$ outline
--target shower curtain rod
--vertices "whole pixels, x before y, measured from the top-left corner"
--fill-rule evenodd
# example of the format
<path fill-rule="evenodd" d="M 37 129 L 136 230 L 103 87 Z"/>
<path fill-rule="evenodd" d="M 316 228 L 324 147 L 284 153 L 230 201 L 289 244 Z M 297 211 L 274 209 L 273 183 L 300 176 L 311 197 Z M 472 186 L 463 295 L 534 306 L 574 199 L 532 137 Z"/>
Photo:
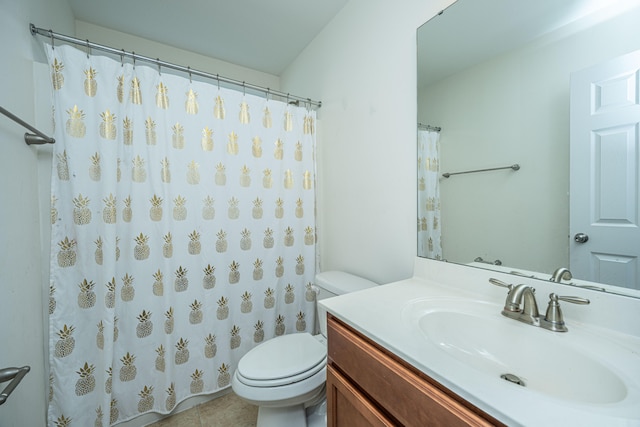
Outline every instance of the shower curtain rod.
<path fill-rule="evenodd" d="M 47 136 L 34 127 L 30 125 L 4 108 L 0 106 L 0 113 L 4 115 L 27 129 L 33 132 L 33 134 L 27 133 L 24 134 L 25 143 L 28 145 L 34 145 L 51 144 L 55 143 L 55 139 Z"/>
<path fill-rule="evenodd" d="M 160 60 L 159 58 L 152 58 L 137 54 L 134 52 L 127 52 L 123 49 L 118 49 L 65 35 L 41 28 L 36 27 L 34 24 L 30 24 L 30 31 L 33 36 L 38 35 L 51 38 L 52 44 L 55 39 L 85 47 L 110 53 L 122 57 L 132 58 L 134 62 L 139 60 L 151 63 L 161 67 L 167 68 L 198 76 L 215 80 L 219 83 L 225 83 L 263 93 L 267 98 L 272 95 L 287 99 L 287 103 L 294 103 L 295 105 L 306 104 L 320 108 L 322 104 L 321 101 L 315 101 L 310 99 L 297 96 L 241 81 L 202 71 Z"/>
<path fill-rule="evenodd" d="M 431 131 L 439 132 L 441 131 L 441 127 L 434 126 L 426 124 L 418 123 L 418 128 Z"/>

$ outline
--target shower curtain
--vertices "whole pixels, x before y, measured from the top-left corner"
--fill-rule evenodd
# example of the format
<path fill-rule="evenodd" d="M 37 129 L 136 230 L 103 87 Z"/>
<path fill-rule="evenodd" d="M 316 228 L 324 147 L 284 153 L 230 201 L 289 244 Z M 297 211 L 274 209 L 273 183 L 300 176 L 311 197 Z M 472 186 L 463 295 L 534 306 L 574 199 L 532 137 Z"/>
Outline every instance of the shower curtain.
<path fill-rule="evenodd" d="M 440 198 L 439 179 L 440 174 L 439 141 L 440 135 L 439 131 L 418 129 L 418 218 L 417 222 L 418 232 L 418 256 L 442 260 Z"/>
<path fill-rule="evenodd" d="M 314 291 L 310 288 L 315 272 L 315 187 L 314 183 L 315 113 L 299 107 L 167 73 L 159 69 L 88 54 L 71 46 L 46 46 L 53 86 L 55 134 L 51 200 L 52 244 L 49 311 L 50 383 L 48 425 L 106 426 L 147 412 L 170 413 L 182 399 L 227 388 L 240 356 L 259 343 L 277 335 L 314 330 Z"/>

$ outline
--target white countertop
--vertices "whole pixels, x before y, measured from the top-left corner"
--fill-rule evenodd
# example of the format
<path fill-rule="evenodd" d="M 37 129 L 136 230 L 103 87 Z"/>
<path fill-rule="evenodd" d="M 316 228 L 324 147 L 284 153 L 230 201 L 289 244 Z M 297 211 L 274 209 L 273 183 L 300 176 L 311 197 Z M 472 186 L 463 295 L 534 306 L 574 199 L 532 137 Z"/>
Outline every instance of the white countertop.
<path fill-rule="evenodd" d="M 431 265 L 434 261 L 417 259 L 414 278 L 337 297 L 318 301 L 333 315 L 481 409 L 508 425 L 547 426 L 640 426 L 640 300 L 621 300 L 587 291 L 578 294 L 592 299 L 591 306 L 580 306 L 582 310 L 608 310 L 608 314 L 587 315 L 566 303 L 565 320 L 570 330 L 566 333 L 549 332 L 499 315 L 507 290 L 488 284 L 488 277 L 496 277 L 504 281 L 515 280 L 510 276 L 503 276 L 496 272 L 478 273 L 468 268 L 442 263 Z M 417 327 L 411 324 L 406 308 L 417 301 L 435 298 L 461 298 L 487 302 L 496 305 L 497 316 L 521 329 L 521 336 L 531 333 L 550 334 L 550 339 L 565 344 L 578 337 L 598 336 L 598 343 L 611 343 L 613 348 L 623 353 L 621 366 L 607 366 L 625 381 L 627 388 L 626 397 L 618 402 L 602 404 L 586 403 L 549 396 L 535 390 L 510 384 L 499 378 L 494 379 L 473 369 L 428 342 Z M 546 302 L 540 297 L 550 290 L 561 293 L 555 285 L 533 280 L 532 285 L 538 289 L 537 298 L 541 313 L 546 309 Z M 626 325 L 613 331 L 608 323 L 621 322 L 617 309 L 633 311 L 623 316 Z M 608 349 L 597 353 L 606 356 Z M 597 323 L 589 325 L 589 319 Z"/>

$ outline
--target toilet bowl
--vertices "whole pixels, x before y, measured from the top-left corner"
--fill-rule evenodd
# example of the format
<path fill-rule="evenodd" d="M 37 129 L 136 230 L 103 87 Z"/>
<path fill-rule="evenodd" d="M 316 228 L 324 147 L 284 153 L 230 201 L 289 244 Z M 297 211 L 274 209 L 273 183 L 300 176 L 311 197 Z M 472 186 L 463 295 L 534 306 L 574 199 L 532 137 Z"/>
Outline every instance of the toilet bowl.
<path fill-rule="evenodd" d="M 326 397 L 325 390 L 327 351 L 326 336 L 326 312 L 317 309 L 321 333 L 317 335 L 306 333 L 297 333 L 273 338 L 255 347 L 241 358 L 232 378 L 232 389 L 240 398 L 259 407 L 257 427 L 317 427 L 326 426 Z M 317 300 L 376 286 L 373 282 L 344 272 L 331 271 L 321 273 L 316 276 Z"/>

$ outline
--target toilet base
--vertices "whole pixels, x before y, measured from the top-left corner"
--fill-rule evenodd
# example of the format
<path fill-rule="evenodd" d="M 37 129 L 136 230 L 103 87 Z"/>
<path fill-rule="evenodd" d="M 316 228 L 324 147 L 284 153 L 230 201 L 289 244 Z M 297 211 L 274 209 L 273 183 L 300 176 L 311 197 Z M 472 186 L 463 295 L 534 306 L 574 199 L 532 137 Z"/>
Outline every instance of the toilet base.
<path fill-rule="evenodd" d="M 284 407 L 270 407 L 260 406 L 258 412 L 257 427 L 281 427 L 285 426 L 298 427 L 306 427 L 307 425 L 305 408 L 303 404 Z"/>

